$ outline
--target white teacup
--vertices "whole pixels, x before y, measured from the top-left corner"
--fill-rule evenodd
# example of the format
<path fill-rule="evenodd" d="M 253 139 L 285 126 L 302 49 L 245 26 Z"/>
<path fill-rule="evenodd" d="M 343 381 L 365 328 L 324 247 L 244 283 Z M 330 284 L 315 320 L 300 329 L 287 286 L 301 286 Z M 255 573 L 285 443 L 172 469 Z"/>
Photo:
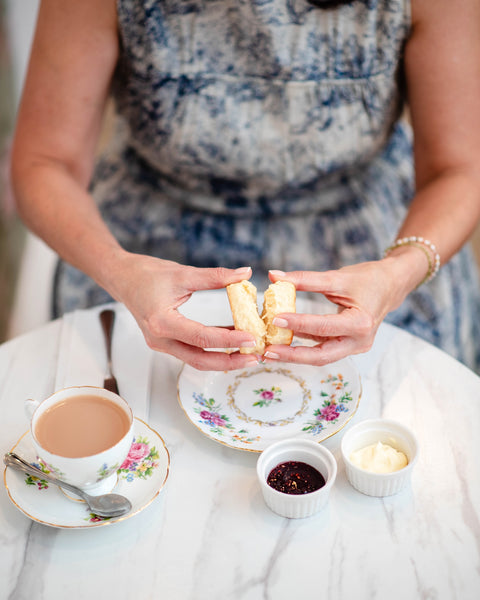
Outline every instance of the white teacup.
<path fill-rule="evenodd" d="M 41 466 L 59 478 L 80 488 L 92 496 L 109 492 L 115 487 L 117 480 L 117 471 L 128 455 L 134 436 L 133 428 L 134 424 L 132 411 L 126 401 L 116 394 L 99 387 L 83 386 L 67 388 L 57 392 L 41 402 L 27 400 L 25 405 L 26 411 L 30 418 L 30 425 L 33 444 Z"/>

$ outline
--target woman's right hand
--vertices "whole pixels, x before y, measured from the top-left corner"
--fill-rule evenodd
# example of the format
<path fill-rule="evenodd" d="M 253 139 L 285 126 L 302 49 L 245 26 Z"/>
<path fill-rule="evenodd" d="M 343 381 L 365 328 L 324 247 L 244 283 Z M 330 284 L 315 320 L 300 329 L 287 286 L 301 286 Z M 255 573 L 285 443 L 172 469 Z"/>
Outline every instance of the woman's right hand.
<path fill-rule="evenodd" d="M 258 364 L 258 359 L 255 355 L 224 351 L 242 346 L 255 345 L 253 335 L 225 327 L 206 326 L 182 315 L 177 309 L 188 300 L 195 291 L 224 288 L 229 284 L 249 278 L 251 274 L 250 267 L 240 268 L 236 270 L 221 268 L 197 268 L 138 254 L 125 254 L 113 293 L 116 299 L 124 303 L 133 315 L 142 331 L 148 346 L 154 350 L 170 354 L 200 370 L 231 370 Z"/>

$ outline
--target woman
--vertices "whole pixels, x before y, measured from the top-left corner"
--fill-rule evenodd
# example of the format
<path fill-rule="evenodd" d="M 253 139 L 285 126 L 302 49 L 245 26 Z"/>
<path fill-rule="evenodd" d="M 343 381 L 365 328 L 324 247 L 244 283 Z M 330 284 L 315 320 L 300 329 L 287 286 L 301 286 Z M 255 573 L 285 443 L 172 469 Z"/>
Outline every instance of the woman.
<path fill-rule="evenodd" d="M 176 310 L 196 290 L 219 288 L 252 275 L 260 285 L 283 278 L 293 282 L 298 289 L 324 295 L 340 309 L 333 315 L 280 315 L 278 324 L 319 342 L 313 347 L 270 346 L 265 358 L 321 365 L 370 348 L 379 325 L 385 318 L 435 343 L 471 366 L 480 365 L 479 296 L 475 265 L 465 245 L 480 216 L 480 2 L 464 0 L 460 8 L 447 0 L 359 0 L 352 2 L 308 2 L 304 0 L 211 1 L 85 0 L 80 3 L 43 0 L 15 140 L 13 174 L 19 209 L 24 221 L 65 259 L 57 272 L 56 295 L 58 312 L 115 298 L 127 306 L 138 322 L 149 345 L 203 369 L 235 369 L 257 361 L 253 356 L 204 351 L 208 348 L 229 348 L 253 343 L 249 334 L 201 325 L 182 317 Z M 119 119 L 116 135 L 104 158 L 94 166 L 94 152 L 108 95 L 113 95 Z M 402 116 L 404 98 L 408 103 L 414 134 Z"/>

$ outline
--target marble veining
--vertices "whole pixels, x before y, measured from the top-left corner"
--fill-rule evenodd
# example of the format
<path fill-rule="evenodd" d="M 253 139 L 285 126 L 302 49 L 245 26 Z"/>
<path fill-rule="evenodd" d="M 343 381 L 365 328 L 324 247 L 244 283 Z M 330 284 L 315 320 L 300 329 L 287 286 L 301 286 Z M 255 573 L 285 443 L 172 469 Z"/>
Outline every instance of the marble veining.
<path fill-rule="evenodd" d="M 150 396 L 148 421 L 162 436 L 171 454 L 171 473 L 165 488 L 150 506 L 133 518 L 109 527 L 83 530 L 56 530 L 28 520 L 10 501 L 4 488 L 0 496 L 0 600 L 89 600 L 93 597 L 183 600 L 286 600 L 292 598 L 338 600 L 379 598 L 441 600 L 478 600 L 480 585 L 480 476 L 477 457 L 480 453 L 480 379 L 462 365 L 421 340 L 388 325 L 382 325 L 371 352 L 354 358 L 362 377 L 363 395 L 357 412 L 347 427 L 369 417 L 384 416 L 402 421 L 414 430 L 420 442 L 420 456 L 409 487 L 395 496 L 380 499 L 364 496 L 349 486 L 340 455 L 341 432 L 324 442 L 338 460 L 338 475 L 327 508 L 311 518 L 296 521 L 280 518 L 266 507 L 256 480 L 256 453 L 237 451 L 214 442 L 189 423 L 176 398 L 176 381 L 181 365 L 176 359 L 158 354 L 152 357 L 150 383 L 137 389 Z M 55 322 L 0 347 L 0 436 L 3 451 L 9 450 L 26 429 L 22 401 L 27 397 L 40 397 L 55 387 L 58 357 L 64 353 L 61 323 Z M 123 353 L 122 364 L 128 370 L 128 354 L 133 348 L 119 336 L 117 351 Z M 135 385 L 128 389 L 129 401 L 135 402 Z M 94 341 L 93 328 L 84 338 Z M 96 326 L 94 310 L 90 327 Z"/>

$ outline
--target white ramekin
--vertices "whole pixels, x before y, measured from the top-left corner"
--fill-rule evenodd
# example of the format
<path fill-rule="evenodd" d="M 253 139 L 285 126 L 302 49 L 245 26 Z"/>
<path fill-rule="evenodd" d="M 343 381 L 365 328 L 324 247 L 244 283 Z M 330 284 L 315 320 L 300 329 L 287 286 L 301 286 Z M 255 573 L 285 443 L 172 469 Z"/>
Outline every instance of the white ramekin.
<path fill-rule="evenodd" d="M 265 502 L 270 509 L 281 516 L 291 518 L 301 518 L 308 517 L 316 513 L 327 503 L 331 488 L 335 480 L 337 471 L 337 464 L 333 455 L 328 449 L 313 441 L 309 440 L 292 438 L 277 442 L 269 446 L 261 453 L 257 462 L 257 473 Z M 267 484 L 267 479 L 272 469 L 278 465 L 288 461 L 298 461 L 306 463 L 315 468 L 322 474 L 326 482 L 322 488 L 310 493 L 299 495 L 292 495 L 277 491 Z"/>
<path fill-rule="evenodd" d="M 383 419 L 371 419 L 359 423 L 345 432 L 341 444 L 341 451 L 346 470 L 347 477 L 352 486 L 366 495 L 381 497 L 395 494 L 405 487 L 410 480 L 412 470 L 418 457 L 418 442 L 412 431 L 402 424 L 393 420 Z M 407 466 L 395 472 L 389 473 L 372 473 L 360 468 L 352 463 L 349 457 L 352 452 L 378 442 L 388 444 L 406 455 L 408 462 Z"/>

